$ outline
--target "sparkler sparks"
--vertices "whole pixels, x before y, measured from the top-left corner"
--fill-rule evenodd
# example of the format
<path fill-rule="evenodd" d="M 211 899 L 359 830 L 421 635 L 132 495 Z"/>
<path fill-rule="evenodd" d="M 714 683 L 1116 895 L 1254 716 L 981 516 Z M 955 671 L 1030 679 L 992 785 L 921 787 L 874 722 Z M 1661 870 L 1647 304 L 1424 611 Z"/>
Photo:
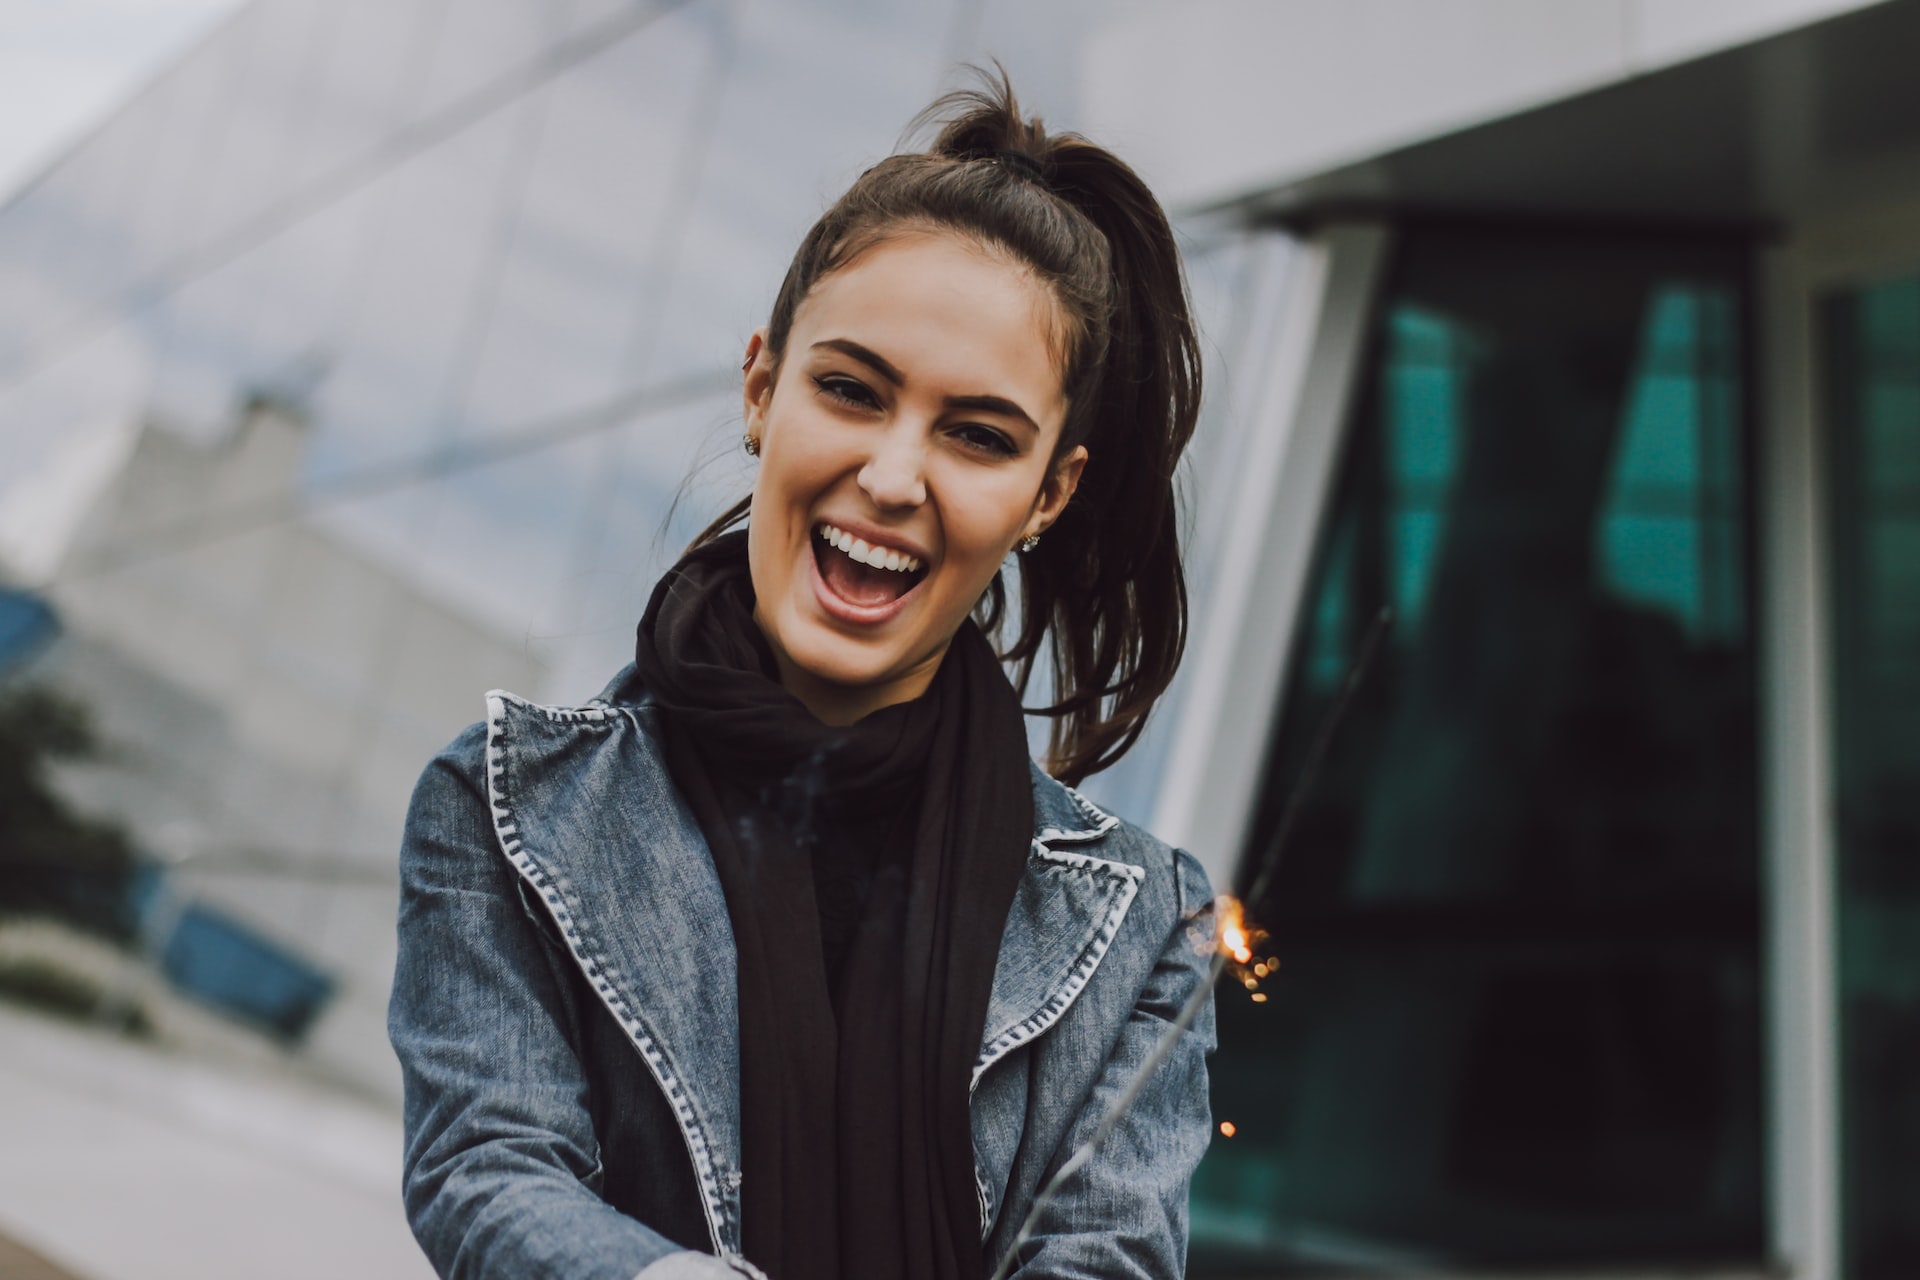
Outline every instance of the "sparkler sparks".
<path fill-rule="evenodd" d="M 1244 920 L 1244 910 L 1241 904 L 1230 896 L 1224 895 L 1219 900 L 1219 932 L 1220 946 L 1237 964 L 1246 965 L 1252 961 L 1252 952 Z"/>
<path fill-rule="evenodd" d="M 1267 939 L 1266 931 L 1247 921 L 1243 902 L 1229 895 L 1220 895 L 1215 904 L 1218 923 L 1216 948 L 1228 958 L 1228 966 L 1253 1003 L 1266 1003 L 1269 995 L 1259 990 L 1262 981 L 1277 972 L 1279 965 L 1277 955 L 1258 959 L 1258 950 Z"/>

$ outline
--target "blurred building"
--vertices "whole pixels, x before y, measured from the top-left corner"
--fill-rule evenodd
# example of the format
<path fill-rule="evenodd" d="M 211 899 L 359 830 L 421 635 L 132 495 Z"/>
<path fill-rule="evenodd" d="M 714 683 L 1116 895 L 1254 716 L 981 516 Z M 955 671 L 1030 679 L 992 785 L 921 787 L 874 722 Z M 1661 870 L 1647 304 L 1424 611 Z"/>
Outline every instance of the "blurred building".
<path fill-rule="evenodd" d="M 254 398 L 219 439 L 198 441 L 137 418 L 117 436 L 74 442 L 93 455 L 81 462 L 56 449 L 22 509 L 57 496 L 75 523 L 61 546 L 49 542 L 59 523 L 50 517 L 22 530 L 52 557 L 49 591 L 68 633 L 50 653 L 42 673 L 85 701 L 106 749 L 101 760 L 65 772 L 66 791 L 86 810 L 121 822 L 171 872 L 162 909 L 178 917 L 190 903 L 220 907 L 292 946 L 335 993 L 316 1022 L 305 1006 L 322 1004 L 318 991 L 280 1011 L 264 990 L 255 1010 L 269 1026 L 299 1030 L 308 1052 L 349 1078 L 378 1088 L 394 1071 L 384 1040 L 385 992 L 393 970 L 394 816 L 403 812 L 422 745 L 444 737 L 447 722 L 469 715 L 472 685 L 501 679 L 538 688 L 544 666 L 507 624 L 306 516 L 296 484 L 309 429 L 298 409 Z M 233 952 L 228 965 L 262 978 L 264 957 Z M 234 986 L 207 972 L 200 993 Z M 190 941 L 155 938 L 177 957 Z"/>
<path fill-rule="evenodd" d="M 1272 873 L 1250 907 L 1277 967 L 1222 994 L 1216 1142 L 1195 1188 L 1195 1274 L 1713 1274 L 1859 1280 L 1920 1275 L 1920 747 L 1920 191 L 1919 0 L 1335 0 L 925 5 L 507 0 L 258 0 L 0 212 L 0 584 L 37 591 L 65 628 L 35 671 L 90 700 L 124 756 L 70 782 L 77 799 L 126 818 L 179 882 L 308 958 L 338 986 L 306 1049 L 315 1064 L 390 1095 L 395 1077 L 377 1021 L 391 954 L 394 842 L 412 777 L 498 685 L 550 702 L 587 698 L 624 659 L 649 585 L 685 537 L 747 482 L 734 446 L 738 355 L 808 222 L 967 58 L 997 53 L 1041 114 L 1115 144 L 1180 213 L 1212 364 L 1207 417 L 1187 475 L 1196 620 L 1186 670 L 1140 749 L 1088 791 L 1200 853 L 1224 886 Z M 1315 775 L 1306 767 L 1383 610 L 1392 619 Z"/>

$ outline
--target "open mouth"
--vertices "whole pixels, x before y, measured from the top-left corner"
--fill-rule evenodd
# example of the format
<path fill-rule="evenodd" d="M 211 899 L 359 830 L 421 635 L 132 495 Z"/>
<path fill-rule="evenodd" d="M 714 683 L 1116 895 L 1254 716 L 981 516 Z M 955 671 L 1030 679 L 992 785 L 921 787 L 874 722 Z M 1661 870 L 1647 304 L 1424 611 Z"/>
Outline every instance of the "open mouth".
<path fill-rule="evenodd" d="M 917 557 L 868 543 L 826 522 L 815 525 L 812 550 L 822 580 L 835 596 L 858 609 L 879 609 L 899 601 L 925 578 L 927 569 Z"/>

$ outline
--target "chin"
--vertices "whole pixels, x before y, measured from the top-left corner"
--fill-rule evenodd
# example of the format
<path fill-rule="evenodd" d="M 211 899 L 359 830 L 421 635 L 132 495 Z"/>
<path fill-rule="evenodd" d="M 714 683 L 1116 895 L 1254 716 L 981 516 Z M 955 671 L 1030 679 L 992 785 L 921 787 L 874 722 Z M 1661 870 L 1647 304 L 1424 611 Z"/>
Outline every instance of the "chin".
<path fill-rule="evenodd" d="M 862 656 L 848 652 L 854 642 L 834 635 L 823 626 L 806 627 L 806 634 L 785 645 L 785 653 L 790 663 L 808 678 L 830 684 L 854 688 L 875 682 L 883 677 L 884 669 L 877 664 L 862 660 Z"/>
<path fill-rule="evenodd" d="M 923 693 L 948 645 L 952 629 L 943 632 L 936 619 L 957 598 L 951 589 L 954 564 L 939 564 L 906 574 L 863 572 L 817 535 L 800 548 L 783 548 L 777 560 L 786 580 L 763 600 L 779 601 L 776 607 L 759 611 L 760 625 L 783 663 L 783 683 L 824 720 L 846 722 L 886 705 L 910 700 Z"/>
<path fill-rule="evenodd" d="M 783 647 L 790 662 L 812 679 L 843 688 L 851 692 L 883 686 L 904 678 L 912 665 L 902 653 L 877 651 L 879 647 L 845 635 L 824 624 L 813 623 L 802 627 L 803 633 Z"/>

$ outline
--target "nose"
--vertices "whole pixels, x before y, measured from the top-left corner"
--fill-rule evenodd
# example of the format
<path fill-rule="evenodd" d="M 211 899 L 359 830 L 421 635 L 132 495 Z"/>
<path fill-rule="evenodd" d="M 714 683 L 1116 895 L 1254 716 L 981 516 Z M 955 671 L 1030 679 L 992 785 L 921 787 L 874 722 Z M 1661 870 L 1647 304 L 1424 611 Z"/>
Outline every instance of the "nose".
<path fill-rule="evenodd" d="M 924 504 L 927 495 L 924 477 L 925 449 L 923 435 L 910 424 L 903 421 L 877 435 L 872 452 L 858 473 L 856 481 L 878 509 L 895 509 L 914 507 Z"/>

